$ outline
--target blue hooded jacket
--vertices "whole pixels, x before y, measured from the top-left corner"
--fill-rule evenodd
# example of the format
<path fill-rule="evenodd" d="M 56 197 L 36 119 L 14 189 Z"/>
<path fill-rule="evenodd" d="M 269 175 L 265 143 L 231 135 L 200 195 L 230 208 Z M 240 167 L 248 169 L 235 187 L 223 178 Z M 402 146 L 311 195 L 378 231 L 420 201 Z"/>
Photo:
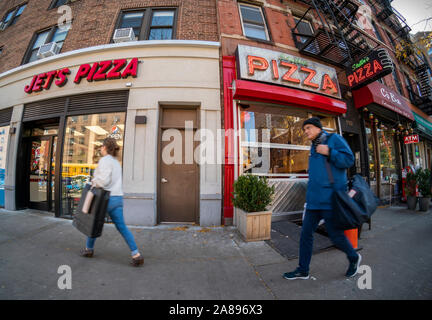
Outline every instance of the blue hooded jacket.
<path fill-rule="evenodd" d="M 314 145 L 311 146 L 311 150 L 309 158 L 309 178 L 306 197 L 307 209 L 312 210 L 332 209 L 332 195 L 334 190 L 347 190 L 347 182 L 346 169 L 351 167 L 354 163 L 354 156 L 349 146 L 343 137 L 337 134 L 330 134 L 323 130 L 324 138 L 322 144 L 327 144 L 330 150 L 329 159 L 334 181 L 334 188 L 330 182 L 325 163 L 328 157 L 320 154 L 315 151 Z"/>

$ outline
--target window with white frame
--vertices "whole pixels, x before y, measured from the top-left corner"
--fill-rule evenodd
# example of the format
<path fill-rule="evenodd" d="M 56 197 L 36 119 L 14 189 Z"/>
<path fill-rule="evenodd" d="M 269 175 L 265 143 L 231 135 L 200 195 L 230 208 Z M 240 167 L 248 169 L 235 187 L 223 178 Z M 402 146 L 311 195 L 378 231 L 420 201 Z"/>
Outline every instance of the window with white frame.
<path fill-rule="evenodd" d="M 239 108 L 240 142 L 240 148 L 241 174 L 250 173 L 250 174 L 273 177 L 278 176 L 291 178 L 299 177 L 307 178 L 308 163 L 308 159 L 310 151 L 310 142 L 304 135 L 302 127 L 303 123 L 311 114 L 303 110 L 272 107 L 258 104 L 256 105 L 249 105 L 248 108 Z M 334 117 L 320 116 L 324 129 L 328 132 L 336 132 L 336 122 Z"/>
<path fill-rule="evenodd" d="M 241 19 L 243 28 L 243 32 L 246 37 L 264 40 L 269 40 L 269 37 L 264 17 L 262 11 L 260 7 L 242 3 L 239 3 L 239 7 L 241 15 Z"/>

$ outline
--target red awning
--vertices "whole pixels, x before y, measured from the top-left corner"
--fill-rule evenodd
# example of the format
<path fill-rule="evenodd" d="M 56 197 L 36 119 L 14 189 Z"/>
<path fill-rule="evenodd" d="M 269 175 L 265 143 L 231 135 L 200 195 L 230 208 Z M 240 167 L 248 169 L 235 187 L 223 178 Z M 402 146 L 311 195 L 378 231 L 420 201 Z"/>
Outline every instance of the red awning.
<path fill-rule="evenodd" d="M 353 90 L 353 96 L 356 109 L 357 108 L 361 108 L 373 103 L 377 104 L 385 108 L 393 111 L 413 121 L 414 120 L 414 116 L 411 110 L 404 97 L 382 84 L 376 81 L 357 90 Z"/>
<path fill-rule="evenodd" d="M 319 111 L 338 115 L 341 114 L 346 113 L 347 109 L 345 102 L 329 97 L 301 90 L 260 83 L 258 82 L 243 80 L 234 80 L 233 86 L 234 88 L 234 93 L 233 98 L 237 100 L 244 100 L 264 102 L 286 105 Z"/>

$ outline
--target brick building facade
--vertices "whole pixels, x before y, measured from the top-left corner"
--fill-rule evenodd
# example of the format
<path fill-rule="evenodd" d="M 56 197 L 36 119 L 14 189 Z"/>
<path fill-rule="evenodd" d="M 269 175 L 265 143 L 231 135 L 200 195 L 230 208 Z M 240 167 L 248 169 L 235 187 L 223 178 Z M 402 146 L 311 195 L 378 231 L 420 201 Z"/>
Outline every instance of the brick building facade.
<path fill-rule="evenodd" d="M 173 8 L 177 9 L 176 29 L 172 39 L 191 40 L 218 41 L 218 33 L 216 17 L 216 6 L 214 0 L 190 0 L 186 1 L 174 0 L 123 1 L 109 0 L 77 0 L 67 4 L 71 8 L 72 26 L 65 38 L 61 53 L 88 47 L 112 43 L 112 37 L 118 21 L 121 11 L 126 11 L 130 9 L 149 8 Z M 0 32 L 0 46 L 2 50 L 0 57 L 0 73 L 19 66 L 23 63 L 24 55 L 35 33 L 55 26 L 66 12 L 58 12 L 58 7 L 53 7 L 56 1 L 50 0 L 33 1 L 9 0 L 0 2 L 0 16 L 3 20 L 11 10 L 26 4 L 25 8 L 16 23 Z"/>

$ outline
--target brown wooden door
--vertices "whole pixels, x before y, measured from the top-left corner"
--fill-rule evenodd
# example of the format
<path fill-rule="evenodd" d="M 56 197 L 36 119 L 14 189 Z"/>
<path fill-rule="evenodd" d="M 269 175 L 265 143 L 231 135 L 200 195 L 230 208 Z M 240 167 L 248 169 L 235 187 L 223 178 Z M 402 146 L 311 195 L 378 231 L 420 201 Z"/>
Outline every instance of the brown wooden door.
<path fill-rule="evenodd" d="M 162 113 L 160 138 L 159 165 L 159 222 L 176 222 L 193 223 L 198 221 L 198 207 L 199 179 L 198 166 L 190 152 L 192 148 L 188 147 L 189 151 L 186 155 L 186 144 L 185 137 L 193 137 L 196 131 L 197 121 L 197 110 L 173 109 L 167 109 L 163 108 Z M 174 139 L 171 135 L 173 134 L 173 130 L 177 131 L 176 136 L 177 141 L 182 143 L 175 150 L 175 152 L 181 152 L 181 157 L 177 154 L 178 158 L 174 163 L 170 163 L 166 157 L 167 153 L 164 149 L 171 150 L 170 156 L 174 157 L 173 145 Z M 192 121 L 193 125 L 191 129 L 186 134 L 185 125 L 185 121 Z M 194 151 L 198 143 L 189 140 Z M 163 141 L 164 135 L 166 139 L 171 136 L 169 141 Z"/>

